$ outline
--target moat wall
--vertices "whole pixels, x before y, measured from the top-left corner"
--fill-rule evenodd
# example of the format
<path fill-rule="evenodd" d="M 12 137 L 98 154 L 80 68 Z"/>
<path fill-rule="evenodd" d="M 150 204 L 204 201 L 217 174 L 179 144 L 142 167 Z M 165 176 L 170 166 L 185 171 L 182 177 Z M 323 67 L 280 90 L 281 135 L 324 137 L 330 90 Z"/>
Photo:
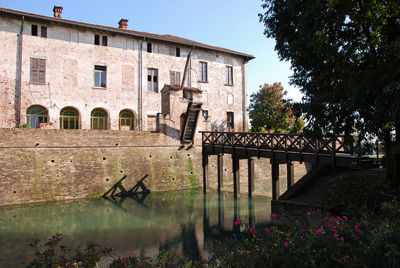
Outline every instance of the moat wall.
<path fill-rule="evenodd" d="M 147 175 L 144 184 L 152 191 L 163 191 L 202 187 L 201 146 L 195 146 L 189 150 L 185 148 L 178 150 L 180 146 L 179 141 L 159 133 L 120 131 L 74 130 L 40 129 L 0 129 L 0 205 L 6 205 L 47 201 L 97 197 L 109 190 L 124 175 L 128 175 L 123 185 L 128 189 L 135 185 L 137 181 Z M 256 163 L 256 194 L 270 195 L 270 181 L 271 173 L 268 159 L 258 159 Z M 231 159 L 229 155 L 224 155 L 225 171 L 224 176 L 225 186 L 223 190 L 231 191 L 232 186 Z M 216 188 L 217 170 L 215 157 L 210 157 L 210 188 Z M 247 164 L 241 159 L 241 184 L 242 192 L 246 192 Z M 298 178 L 305 174 L 305 166 L 296 163 L 296 177 Z M 284 183 L 286 166 L 281 165 L 281 179 Z"/>

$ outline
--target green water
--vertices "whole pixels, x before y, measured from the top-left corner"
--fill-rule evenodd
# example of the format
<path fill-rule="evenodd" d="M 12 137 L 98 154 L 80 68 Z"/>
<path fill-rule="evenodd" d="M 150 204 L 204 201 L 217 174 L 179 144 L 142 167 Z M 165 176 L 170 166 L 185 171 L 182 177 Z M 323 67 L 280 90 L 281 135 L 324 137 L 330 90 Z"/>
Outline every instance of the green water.
<path fill-rule="evenodd" d="M 151 257 L 156 256 L 160 250 L 167 249 L 179 255 L 184 255 L 193 259 L 207 258 L 212 250 L 212 241 L 218 240 L 222 234 L 233 229 L 234 220 L 240 218 L 246 226 L 265 223 L 270 219 L 270 199 L 263 197 L 254 197 L 250 201 L 246 196 L 234 201 L 233 194 L 212 192 L 204 196 L 200 190 L 187 190 L 181 191 L 154 193 L 149 194 L 142 200 L 135 200 L 131 198 L 110 200 L 102 199 L 82 200 L 7 207 L 0 208 L 0 267 L 20 267 L 32 259 L 34 253 L 28 244 L 34 237 L 43 240 L 56 233 L 61 233 L 64 238 L 61 243 L 72 247 L 84 246 L 86 241 L 95 241 L 101 245 L 114 248 L 114 252 L 120 255 L 126 255 L 133 251 L 137 254 L 141 253 Z"/>

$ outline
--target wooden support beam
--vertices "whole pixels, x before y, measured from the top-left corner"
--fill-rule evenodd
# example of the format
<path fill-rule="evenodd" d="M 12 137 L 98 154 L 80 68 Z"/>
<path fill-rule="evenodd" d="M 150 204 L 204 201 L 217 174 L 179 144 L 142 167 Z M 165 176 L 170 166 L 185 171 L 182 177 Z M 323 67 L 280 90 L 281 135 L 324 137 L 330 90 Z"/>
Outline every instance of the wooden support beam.
<path fill-rule="evenodd" d="M 287 190 L 291 189 L 291 188 L 294 184 L 294 162 L 290 161 L 288 161 L 287 164 Z"/>
<path fill-rule="evenodd" d="M 248 195 L 251 196 L 254 190 L 254 158 L 248 158 Z"/>
<path fill-rule="evenodd" d="M 232 155 L 232 164 L 233 180 L 234 194 L 234 198 L 236 199 L 240 193 L 240 171 L 239 162 L 239 158 L 235 153 L 233 154 Z"/>
<path fill-rule="evenodd" d="M 208 154 L 204 152 L 204 150 L 203 149 L 202 158 L 203 176 L 203 192 L 206 193 L 208 188 L 209 181 L 208 166 Z"/>
<path fill-rule="evenodd" d="M 273 156 L 271 160 L 272 181 L 272 198 L 273 200 L 277 200 L 279 197 L 279 163 L 277 162 L 275 157 Z"/>
<path fill-rule="evenodd" d="M 219 154 L 217 157 L 218 173 L 218 192 L 220 192 L 223 187 L 223 154 Z"/>

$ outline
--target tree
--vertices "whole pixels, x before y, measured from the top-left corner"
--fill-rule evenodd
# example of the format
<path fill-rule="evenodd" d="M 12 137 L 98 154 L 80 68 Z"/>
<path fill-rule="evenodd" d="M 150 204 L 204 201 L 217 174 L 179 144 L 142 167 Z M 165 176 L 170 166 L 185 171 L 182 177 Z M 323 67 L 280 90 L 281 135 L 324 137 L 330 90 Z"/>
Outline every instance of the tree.
<path fill-rule="evenodd" d="M 260 20 L 265 26 L 265 35 L 276 40 L 275 49 L 282 60 L 291 61 L 293 73 L 291 83 L 297 85 L 304 94 L 302 106 L 310 130 L 318 134 L 329 132 L 336 134 L 344 133 L 348 135 L 356 129 L 362 134 L 373 133 L 385 141 L 388 176 L 394 185 L 400 185 L 400 18 L 400 2 L 396 0 L 357 0 L 352 1 L 336 0 L 315 1 L 311 0 L 263 0 L 264 14 L 259 14 Z"/>
<path fill-rule="evenodd" d="M 267 84 L 261 85 L 259 91 L 251 95 L 249 109 L 249 115 L 251 122 L 251 130 L 257 132 L 265 132 L 268 130 L 272 130 L 280 132 L 283 131 L 292 131 L 295 124 L 297 122 L 296 127 L 299 128 L 298 131 L 302 129 L 300 120 L 298 123 L 292 112 L 290 100 L 284 98 L 287 94 L 280 83 L 275 83 L 271 85 Z"/>

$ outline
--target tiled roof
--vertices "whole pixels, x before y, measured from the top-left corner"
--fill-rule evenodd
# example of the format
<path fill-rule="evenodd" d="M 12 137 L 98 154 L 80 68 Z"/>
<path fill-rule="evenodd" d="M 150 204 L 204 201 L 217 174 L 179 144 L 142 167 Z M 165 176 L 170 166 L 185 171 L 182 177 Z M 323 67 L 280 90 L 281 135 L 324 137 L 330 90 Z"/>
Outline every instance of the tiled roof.
<path fill-rule="evenodd" d="M 41 20 L 60 23 L 71 26 L 76 26 L 98 30 L 129 35 L 137 37 L 150 39 L 157 40 L 190 46 L 193 47 L 197 47 L 226 53 L 241 56 L 249 60 L 256 58 L 249 54 L 244 53 L 224 48 L 209 45 L 198 42 L 184 38 L 166 34 L 163 35 L 144 32 L 139 31 L 127 30 L 106 26 L 92 24 L 81 22 L 46 16 L 20 11 L 4 8 L 0 8 L 0 13 L 17 16 Z"/>
<path fill-rule="evenodd" d="M 177 90 L 177 91 L 181 90 L 181 87 L 176 85 L 165 84 L 162 90 L 166 89 Z M 186 90 L 192 91 L 195 92 L 201 92 L 203 91 L 198 88 L 192 87 L 188 87 L 184 86 L 183 89 Z"/>

